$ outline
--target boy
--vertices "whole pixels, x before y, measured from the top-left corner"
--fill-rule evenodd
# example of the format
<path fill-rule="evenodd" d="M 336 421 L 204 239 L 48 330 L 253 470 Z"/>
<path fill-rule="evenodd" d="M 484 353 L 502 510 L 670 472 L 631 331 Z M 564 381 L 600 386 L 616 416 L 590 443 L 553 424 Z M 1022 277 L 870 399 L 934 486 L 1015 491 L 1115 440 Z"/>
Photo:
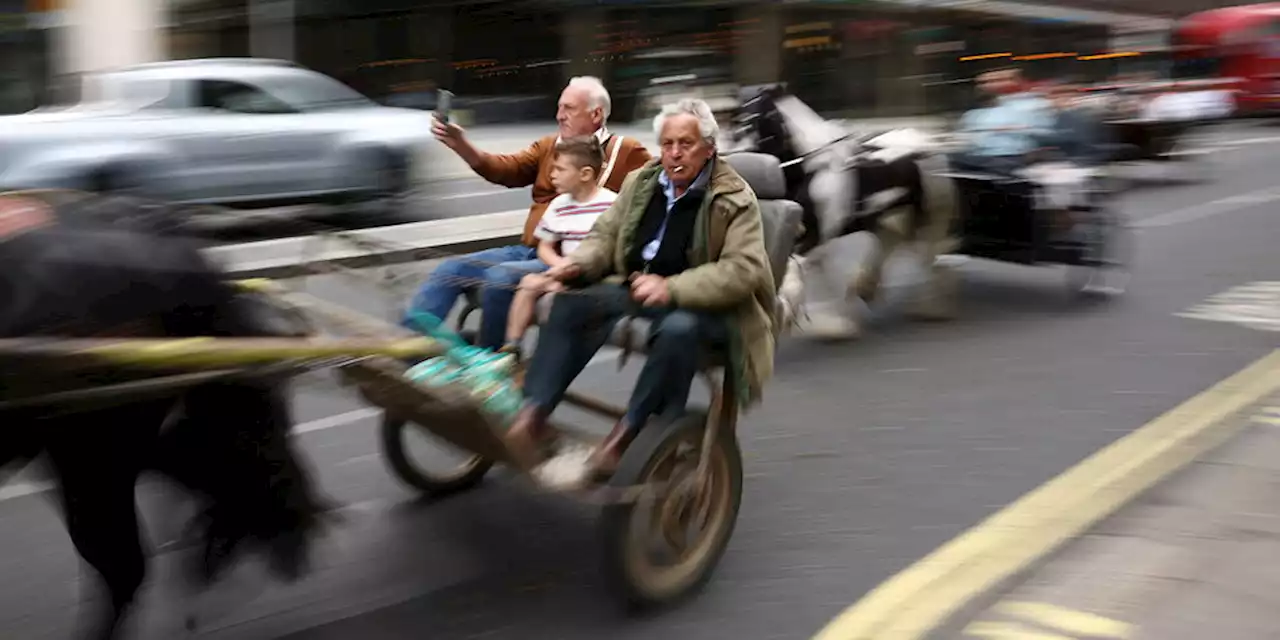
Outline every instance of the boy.
<path fill-rule="evenodd" d="M 597 184 L 605 160 L 601 146 L 593 137 L 565 139 L 557 144 L 550 178 L 559 195 L 553 200 L 535 230 L 534 235 L 539 241 L 536 256 L 548 266 L 553 268 L 566 261 L 566 257 L 585 239 L 597 218 L 606 211 L 616 198 L 616 193 Z M 500 351 L 520 355 L 522 338 L 536 318 L 536 302 L 543 294 L 564 290 L 563 284 L 542 274 L 529 274 L 521 279 L 510 310 L 505 345 Z"/>

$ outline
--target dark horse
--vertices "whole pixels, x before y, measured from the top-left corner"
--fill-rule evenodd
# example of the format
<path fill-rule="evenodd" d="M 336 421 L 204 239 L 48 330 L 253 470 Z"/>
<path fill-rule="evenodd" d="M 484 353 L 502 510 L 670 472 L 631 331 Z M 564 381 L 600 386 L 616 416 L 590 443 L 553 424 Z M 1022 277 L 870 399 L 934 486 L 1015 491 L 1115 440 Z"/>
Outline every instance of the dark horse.
<path fill-rule="evenodd" d="M 66 528 L 79 555 L 93 568 L 106 595 L 88 618 L 87 638 L 106 640 L 123 636 L 124 623 L 144 579 L 146 564 L 134 494 L 139 473 L 156 470 L 196 497 L 202 509 L 190 528 L 199 544 L 189 571 L 198 584 L 210 584 L 245 550 L 263 551 L 277 576 L 294 580 L 307 570 L 308 550 L 327 509 L 288 440 L 291 418 L 283 382 L 236 377 L 161 394 L 89 408 L 70 406 L 0 409 L 0 465 L 28 461 L 44 453 L 55 478 Z M 0 197 L 0 337 L 100 337 L 267 336 L 290 332 L 261 304 L 244 297 L 203 258 L 196 243 L 166 235 L 185 212 L 179 207 L 144 205 L 135 201 L 63 192 L 15 192 Z M 0 401 L 11 400 L 36 371 L 13 360 L 0 367 Z"/>
<path fill-rule="evenodd" d="M 947 158 L 933 149 L 931 137 L 910 129 L 889 130 L 860 140 L 838 134 L 829 124 L 780 87 L 769 87 L 745 101 L 736 116 L 735 134 L 740 138 L 751 138 L 754 150 L 776 156 L 783 162 L 789 197 L 804 208 L 804 230 L 782 291 L 790 309 L 797 308 L 803 295 L 804 275 L 798 272 L 811 269 L 825 275 L 822 247 L 837 238 L 864 231 L 872 233 L 876 241 L 853 282 L 846 287 L 846 296 L 870 302 L 876 297 L 885 263 L 893 251 L 906 242 L 916 242 L 921 249 L 922 266 L 930 273 L 936 271 L 935 256 L 945 248 L 956 206 L 954 187 L 948 178 L 938 177 L 947 170 Z M 834 337 L 852 337 L 859 332 L 852 307 L 845 310 L 806 315 L 818 330 Z M 931 303 L 916 307 L 921 316 L 945 316 L 946 312 L 925 310 Z"/>

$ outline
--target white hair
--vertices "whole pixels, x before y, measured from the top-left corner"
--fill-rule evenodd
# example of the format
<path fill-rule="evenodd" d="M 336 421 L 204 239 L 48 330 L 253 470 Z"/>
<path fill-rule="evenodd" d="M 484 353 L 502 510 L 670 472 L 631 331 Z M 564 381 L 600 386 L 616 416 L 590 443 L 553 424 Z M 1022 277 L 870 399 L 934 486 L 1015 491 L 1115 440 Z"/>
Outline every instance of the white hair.
<path fill-rule="evenodd" d="M 719 136 L 719 125 L 709 105 L 703 100 L 695 98 L 686 98 L 663 106 L 660 113 L 655 117 L 653 123 L 654 133 L 660 137 L 666 120 L 670 117 L 678 115 L 693 115 L 697 120 L 700 135 L 711 145 L 715 145 Z"/>
<path fill-rule="evenodd" d="M 607 120 L 611 114 L 611 96 L 599 78 L 592 76 L 578 76 L 570 79 L 567 86 L 584 89 L 588 96 L 588 108 L 592 109 L 599 108 L 602 112 L 603 119 Z"/>

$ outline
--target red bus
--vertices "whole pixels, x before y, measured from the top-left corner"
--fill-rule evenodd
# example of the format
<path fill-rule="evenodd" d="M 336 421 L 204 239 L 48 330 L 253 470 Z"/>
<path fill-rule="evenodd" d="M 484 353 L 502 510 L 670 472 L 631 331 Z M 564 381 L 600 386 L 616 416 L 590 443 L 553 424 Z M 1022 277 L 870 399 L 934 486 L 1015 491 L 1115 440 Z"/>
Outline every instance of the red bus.
<path fill-rule="evenodd" d="M 1237 108 L 1242 115 L 1280 112 L 1280 2 L 1213 9 L 1187 16 L 1176 24 L 1170 38 L 1173 54 L 1172 76 L 1176 80 L 1226 80 L 1236 92 Z"/>

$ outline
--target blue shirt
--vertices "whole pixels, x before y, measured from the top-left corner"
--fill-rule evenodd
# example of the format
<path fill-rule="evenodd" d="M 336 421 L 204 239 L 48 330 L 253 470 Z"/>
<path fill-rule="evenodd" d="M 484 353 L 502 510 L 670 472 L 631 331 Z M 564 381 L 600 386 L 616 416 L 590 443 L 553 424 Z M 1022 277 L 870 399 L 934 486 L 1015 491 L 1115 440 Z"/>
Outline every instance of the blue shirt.
<path fill-rule="evenodd" d="M 1055 123 L 1054 111 L 1048 101 L 1034 94 L 1024 93 L 1001 97 L 994 106 L 973 110 L 965 113 L 958 126 L 962 132 L 973 134 L 971 150 L 974 154 L 988 156 L 1020 156 L 1030 152 L 1039 146 L 1038 139 L 1051 134 Z M 1014 131 L 998 131 L 1002 127 L 1020 127 Z"/>
<path fill-rule="evenodd" d="M 662 223 L 654 237 L 642 249 L 641 258 L 647 262 L 653 260 L 659 249 L 673 208 L 677 201 L 691 194 L 705 191 L 709 184 L 712 167 L 714 159 L 707 161 L 700 173 L 689 186 L 684 193 L 678 196 L 675 193 L 675 187 L 665 170 L 660 172 L 658 182 L 666 198 L 666 213 Z"/>

